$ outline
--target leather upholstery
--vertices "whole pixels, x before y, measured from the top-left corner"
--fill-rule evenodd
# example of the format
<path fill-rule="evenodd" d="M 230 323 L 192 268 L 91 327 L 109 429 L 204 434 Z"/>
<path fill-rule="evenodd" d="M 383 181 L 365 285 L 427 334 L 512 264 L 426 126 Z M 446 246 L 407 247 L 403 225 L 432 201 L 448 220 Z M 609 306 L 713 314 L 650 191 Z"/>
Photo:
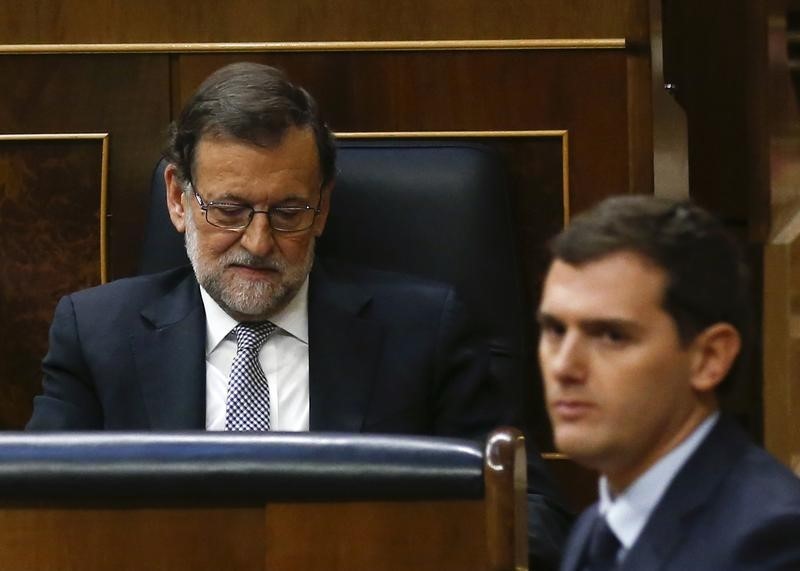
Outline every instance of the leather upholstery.
<path fill-rule="evenodd" d="M 523 308 L 523 296 L 512 231 L 505 166 L 495 152 L 485 146 L 458 142 L 354 142 L 340 142 L 339 169 L 328 225 L 318 247 L 320 255 L 382 269 L 418 275 L 453 285 L 488 335 L 492 356 L 492 368 L 495 378 L 508 381 L 510 390 L 529 381 L 521 370 L 521 356 L 525 352 L 524 329 L 527 313 Z"/>
<path fill-rule="evenodd" d="M 466 498 L 480 498 L 483 494 L 483 446 L 470 440 L 440 438 L 342 434 L 338 433 L 268 433 L 250 434 L 193 432 L 189 433 L 62 433 L 39 434 L 7 433 L 0 436 L 0 499 L 154 498 L 177 499 L 186 498 L 268 500 L 308 500 Z"/>

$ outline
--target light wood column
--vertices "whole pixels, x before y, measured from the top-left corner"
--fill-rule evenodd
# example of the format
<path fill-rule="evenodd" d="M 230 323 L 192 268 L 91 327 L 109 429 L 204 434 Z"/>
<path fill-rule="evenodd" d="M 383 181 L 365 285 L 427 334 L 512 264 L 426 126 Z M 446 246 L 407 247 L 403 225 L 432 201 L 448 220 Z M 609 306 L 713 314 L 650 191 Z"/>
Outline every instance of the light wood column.
<path fill-rule="evenodd" d="M 764 299 L 763 356 L 764 439 L 766 448 L 800 475 L 800 383 L 800 308 L 797 302 L 800 297 L 800 238 L 792 244 L 770 244 L 765 248 L 764 263 Z"/>

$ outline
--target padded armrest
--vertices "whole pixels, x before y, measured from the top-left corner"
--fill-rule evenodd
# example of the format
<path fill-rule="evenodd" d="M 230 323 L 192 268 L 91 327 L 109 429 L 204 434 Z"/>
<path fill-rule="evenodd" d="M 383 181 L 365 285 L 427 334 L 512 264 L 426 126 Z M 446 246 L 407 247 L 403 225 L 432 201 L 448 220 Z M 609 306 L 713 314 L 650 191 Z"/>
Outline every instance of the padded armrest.
<path fill-rule="evenodd" d="M 304 500 L 480 498 L 484 489 L 483 470 L 484 458 L 483 444 L 467 440 L 426 437 L 355 435 L 336 433 L 279 433 L 257 434 L 218 433 L 55 433 L 46 434 L 0 433 L 0 500 L 32 499 L 129 498 L 189 499 L 201 497 L 210 501 L 235 499 L 260 500 Z"/>

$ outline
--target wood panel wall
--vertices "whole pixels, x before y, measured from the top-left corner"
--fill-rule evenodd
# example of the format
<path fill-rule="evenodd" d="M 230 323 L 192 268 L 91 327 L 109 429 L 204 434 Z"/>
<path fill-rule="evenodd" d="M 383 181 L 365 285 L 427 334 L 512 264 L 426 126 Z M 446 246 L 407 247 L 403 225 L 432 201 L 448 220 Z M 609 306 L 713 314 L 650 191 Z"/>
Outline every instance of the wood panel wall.
<path fill-rule="evenodd" d="M 635 42 L 648 42 L 648 4 L 640 0 L 498 0 L 358 0 L 272 0 L 266 3 L 247 0 L 173 0 L 166 2 L 158 0 L 29 0 L 25 3 L 5 2 L 0 5 L 0 44 L 48 43 L 53 44 L 167 42 L 257 42 L 415 40 L 567 38 L 627 38 Z"/>
<path fill-rule="evenodd" d="M 40 359 L 46 349 L 46 337 L 51 317 L 51 304 L 42 302 L 96 284 L 100 278 L 98 267 L 102 259 L 103 182 L 106 162 L 106 137 L 97 135 L 88 137 L 66 136 L 55 139 L 32 139 L 28 137 L 0 137 L 0 250 L 3 254 L 3 262 L 0 266 L 0 322 L 4 331 L 0 354 L 0 415 L 11 426 L 20 426 L 27 420 L 31 396 L 31 382 L 20 371 L 38 371 Z M 62 192 L 63 180 L 69 180 L 72 192 Z"/>
<path fill-rule="evenodd" d="M 766 177 L 765 127 L 766 121 L 766 14 L 762 3 L 745 0 L 709 0 L 702 2 L 687 0 L 663 1 L 664 53 L 664 80 L 673 86 L 673 95 L 685 110 L 688 122 L 689 177 L 692 197 L 722 217 L 725 222 L 753 241 L 764 241 L 768 233 L 769 219 Z"/>

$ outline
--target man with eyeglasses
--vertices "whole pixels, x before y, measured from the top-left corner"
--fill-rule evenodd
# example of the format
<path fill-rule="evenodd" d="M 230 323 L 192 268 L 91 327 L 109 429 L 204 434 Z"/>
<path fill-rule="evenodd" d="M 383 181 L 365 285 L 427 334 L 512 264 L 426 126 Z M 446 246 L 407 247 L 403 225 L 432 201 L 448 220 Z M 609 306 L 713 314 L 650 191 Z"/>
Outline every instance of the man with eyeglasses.
<path fill-rule="evenodd" d="M 184 235 L 191 267 L 123 280 L 67 296 L 58 305 L 51 330 L 49 351 L 43 362 L 44 394 L 36 398 L 28 429 L 51 430 L 74 429 L 153 430 L 185 429 L 306 431 L 311 430 L 420 434 L 480 438 L 496 426 L 516 423 L 516 403 L 508 403 L 488 374 L 488 347 L 466 317 L 451 288 L 412 278 L 326 264 L 314 259 L 314 244 L 326 225 L 335 173 L 335 147 L 330 131 L 319 118 L 313 98 L 272 67 L 243 62 L 218 70 L 201 85 L 173 125 L 165 174 L 169 215 L 176 229 Z M 559 505 L 538 457 L 529 458 L 531 560 L 544 570 L 555 566 L 569 519 Z"/>

